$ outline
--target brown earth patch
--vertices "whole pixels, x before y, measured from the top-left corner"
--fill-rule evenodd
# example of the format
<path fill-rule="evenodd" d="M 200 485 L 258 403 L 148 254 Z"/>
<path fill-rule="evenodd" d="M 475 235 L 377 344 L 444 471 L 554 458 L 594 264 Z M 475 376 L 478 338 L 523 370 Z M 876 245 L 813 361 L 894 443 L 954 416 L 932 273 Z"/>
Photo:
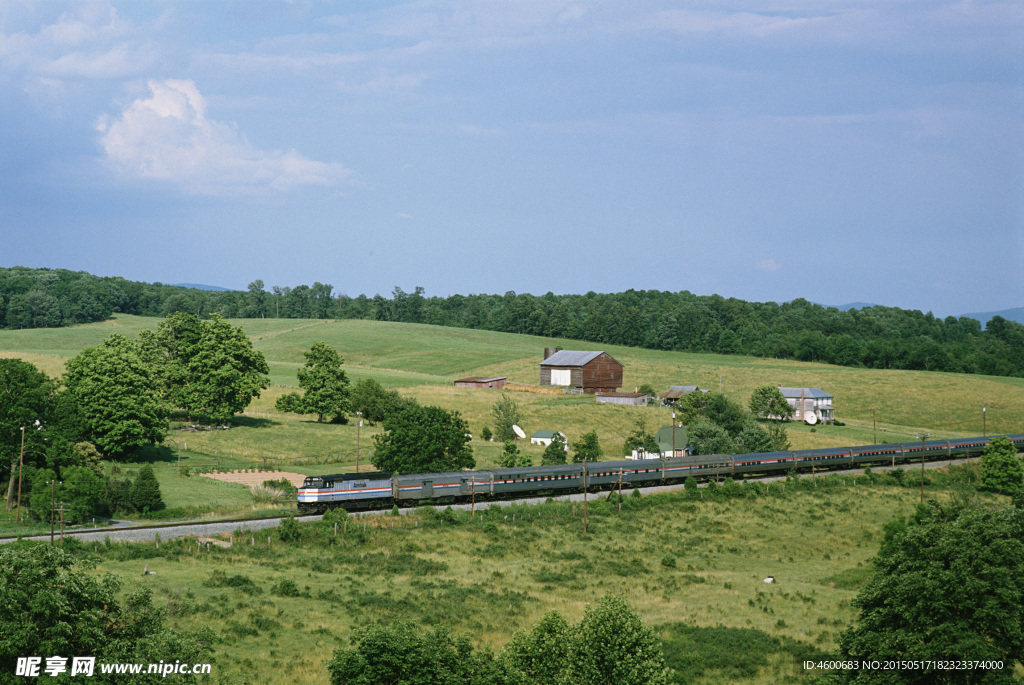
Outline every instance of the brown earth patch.
<path fill-rule="evenodd" d="M 228 472 L 209 473 L 201 474 L 206 477 L 226 482 L 243 484 L 247 486 L 260 485 L 269 480 L 278 480 L 285 478 L 296 487 L 301 487 L 306 477 L 304 474 L 274 471 L 256 472 L 246 472 L 240 470 Z"/>

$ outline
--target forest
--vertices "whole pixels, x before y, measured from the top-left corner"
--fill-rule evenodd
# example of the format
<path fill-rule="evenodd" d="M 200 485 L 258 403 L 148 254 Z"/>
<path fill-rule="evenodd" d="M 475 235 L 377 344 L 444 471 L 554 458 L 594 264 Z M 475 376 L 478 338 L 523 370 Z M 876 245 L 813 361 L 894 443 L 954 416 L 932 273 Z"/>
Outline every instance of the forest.
<path fill-rule="evenodd" d="M 389 297 L 337 294 L 331 284 L 266 287 L 260 279 L 249 284 L 247 291 L 212 291 L 154 283 L 142 283 L 63 269 L 0 268 L 0 326 L 9 329 L 56 327 L 103 320 L 116 313 L 158 317 L 180 312 L 204 317 L 215 314 L 228 318 L 368 319 L 489 330 L 652 349 L 748 355 L 884 369 L 907 369 L 1023 377 L 1024 373 L 1024 325 L 996 316 L 983 328 L 978 320 L 966 317 L 936 317 L 930 313 L 879 305 L 845 311 L 799 299 L 784 303 L 746 301 L 714 295 L 700 296 L 689 292 L 640 291 L 600 294 L 477 294 L 430 297 L 418 286 L 410 293 L 396 286 Z"/>

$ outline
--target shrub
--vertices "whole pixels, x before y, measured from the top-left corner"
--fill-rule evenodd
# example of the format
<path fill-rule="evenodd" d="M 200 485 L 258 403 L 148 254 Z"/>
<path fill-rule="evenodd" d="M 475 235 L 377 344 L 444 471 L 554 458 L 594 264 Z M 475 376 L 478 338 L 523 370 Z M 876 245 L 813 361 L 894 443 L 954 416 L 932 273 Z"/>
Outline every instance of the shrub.
<path fill-rule="evenodd" d="M 287 542 L 291 542 L 299 540 L 302 536 L 302 531 L 299 527 L 298 523 L 292 515 L 282 519 L 278 531 L 281 540 Z"/>

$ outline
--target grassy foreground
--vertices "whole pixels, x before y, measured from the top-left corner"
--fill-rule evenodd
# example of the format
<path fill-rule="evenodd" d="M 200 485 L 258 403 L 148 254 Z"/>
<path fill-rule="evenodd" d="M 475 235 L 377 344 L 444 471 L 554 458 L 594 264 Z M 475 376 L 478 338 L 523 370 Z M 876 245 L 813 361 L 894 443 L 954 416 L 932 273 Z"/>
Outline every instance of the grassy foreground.
<path fill-rule="evenodd" d="M 913 509 L 919 497 L 916 487 L 900 487 L 884 477 L 834 477 L 776 483 L 767 492 L 722 500 L 705 490 L 700 499 L 677 492 L 625 498 L 623 508 L 596 496 L 588 505 L 589 535 L 583 535 L 583 504 L 562 502 L 470 512 L 418 510 L 407 516 L 350 517 L 339 524 L 337 535 L 329 522 L 298 524 L 294 531 L 236 532 L 230 549 L 188 541 L 120 545 L 88 544 L 78 551 L 130 586 L 146 585 L 164 601 L 180 628 L 206 625 L 218 632 L 213 679 L 223 682 L 324 684 L 326 663 L 335 648 L 348 645 L 354 630 L 378 621 L 409 621 L 424 627 L 443 625 L 481 645 L 500 649 L 516 630 L 528 628 L 553 608 L 576 622 L 587 604 L 610 592 L 625 597 L 660 634 L 667 659 L 686 683 L 774 683 L 803 681 L 802 659 L 819 658 L 835 648 L 838 633 L 855 617 L 849 602 L 868 576 L 884 523 Z M 929 496 L 947 497 L 940 484 L 929 487 Z M 145 566 L 156 575 L 140 576 Z"/>

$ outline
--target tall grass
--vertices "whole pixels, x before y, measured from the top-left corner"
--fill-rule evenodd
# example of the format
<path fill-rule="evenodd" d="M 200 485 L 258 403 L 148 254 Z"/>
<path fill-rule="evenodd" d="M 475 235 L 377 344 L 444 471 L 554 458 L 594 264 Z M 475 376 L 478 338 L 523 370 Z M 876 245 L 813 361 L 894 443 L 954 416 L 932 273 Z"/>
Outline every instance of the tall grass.
<path fill-rule="evenodd" d="M 559 501 L 535 506 L 516 505 L 475 512 L 423 509 L 401 516 L 346 517 L 269 532 L 235 531 L 233 548 L 223 549 L 186 540 L 132 545 L 86 545 L 80 550 L 130 586 L 145 585 L 164 598 L 180 626 L 208 625 L 222 636 L 214 658 L 220 680 L 326 683 L 325 661 L 361 627 L 382 621 L 409 621 L 426 626 L 444 625 L 482 645 L 500 649 L 517 630 L 527 628 L 554 608 L 576 622 L 587 604 L 610 592 L 626 597 L 661 635 L 671 663 L 695 683 L 767 683 L 799 678 L 801 659 L 834 651 L 838 634 L 855 617 L 850 601 L 869 575 L 885 521 L 914 511 L 919 493 L 877 475 L 852 478 L 803 479 L 769 491 L 736 485 L 731 499 L 706 492 L 704 500 L 682 493 L 625 498 L 622 511 L 602 497 L 588 503 L 589 535 L 583 535 L 583 505 Z M 157 575 L 139 577 L 143 562 Z M 928 496 L 947 496 L 933 484 Z"/>

